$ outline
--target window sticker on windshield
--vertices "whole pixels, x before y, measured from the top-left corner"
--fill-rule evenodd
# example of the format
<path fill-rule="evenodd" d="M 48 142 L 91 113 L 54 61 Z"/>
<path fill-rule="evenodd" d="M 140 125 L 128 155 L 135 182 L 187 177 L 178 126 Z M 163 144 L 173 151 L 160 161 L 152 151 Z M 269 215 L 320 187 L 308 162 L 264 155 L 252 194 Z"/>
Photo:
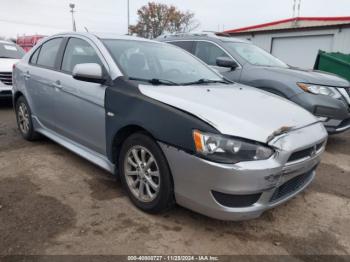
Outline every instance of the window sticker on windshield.
<path fill-rule="evenodd" d="M 4 45 L 4 48 L 11 51 L 17 51 L 17 48 L 15 46 L 9 45 Z"/>

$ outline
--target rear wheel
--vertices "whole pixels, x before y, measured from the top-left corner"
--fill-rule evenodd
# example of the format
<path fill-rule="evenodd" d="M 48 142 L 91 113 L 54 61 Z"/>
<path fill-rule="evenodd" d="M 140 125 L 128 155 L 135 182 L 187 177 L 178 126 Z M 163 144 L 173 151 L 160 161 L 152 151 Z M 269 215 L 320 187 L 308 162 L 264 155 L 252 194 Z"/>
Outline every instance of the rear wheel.
<path fill-rule="evenodd" d="M 17 99 L 15 107 L 17 122 L 18 128 L 21 134 L 26 140 L 31 141 L 35 140 L 39 138 L 39 134 L 35 131 L 33 127 L 31 111 L 28 104 L 26 100 L 23 96 L 22 96 Z"/>
<path fill-rule="evenodd" d="M 132 135 L 123 143 L 119 157 L 119 173 L 124 187 L 133 203 L 143 211 L 151 213 L 156 213 L 167 210 L 172 207 L 174 203 L 173 188 L 170 171 L 166 160 L 161 150 L 155 141 L 144 133 L 137 133 Z"/>

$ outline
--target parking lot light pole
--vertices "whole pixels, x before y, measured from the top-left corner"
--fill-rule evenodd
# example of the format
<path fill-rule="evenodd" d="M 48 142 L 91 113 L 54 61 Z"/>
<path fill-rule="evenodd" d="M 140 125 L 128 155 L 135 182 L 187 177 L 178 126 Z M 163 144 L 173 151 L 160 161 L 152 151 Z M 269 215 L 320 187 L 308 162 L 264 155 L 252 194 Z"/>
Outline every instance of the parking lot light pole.
<path fill-rule="evenodd" d="M 70 2 L 69 6 L 71 9 L 70 11 L 72 15 L 72 24 L 73 30 L 75 33 L 76 29 L 76 25 L 74 16 L 74 12 L 75 4 L 71 3 Z"/>
<path fill-rule="evenodd" d="M 130 4 L 129 0 L 127 0 L 127 33 L 129 36 L 130 32 L 130 28 L 129 30 L 130 26 Z"/>

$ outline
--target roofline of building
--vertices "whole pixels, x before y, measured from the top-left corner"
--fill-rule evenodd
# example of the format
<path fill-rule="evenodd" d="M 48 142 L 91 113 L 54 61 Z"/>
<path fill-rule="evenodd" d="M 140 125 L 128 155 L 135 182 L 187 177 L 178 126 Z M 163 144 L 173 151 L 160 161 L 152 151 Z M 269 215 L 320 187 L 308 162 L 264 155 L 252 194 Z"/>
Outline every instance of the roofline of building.
<path fill-rule="evenodd" d="M 344 24 L 328 25 L 324 25 L 315 27 L 315 26 L 304 27 L 288 28 L 275 29 L 271 29 L 252 31 L 246 31 L 231 33 L 229 34 L 233 37 L 239 37 L 242 35 L 254 35 L 270 33 L 279 32 L 289 32 L 298 31 L 317 30 L 322 30 L 342 28 L 350 28 L 350 23 L 348 24 Z"/>
<path fill-rule="evenodd" d="M 343 17 L 300 17 L 285 19 L 267 23 L 260 24 L 252 26 L 244 27 L 236 29 L 228 30 L 224 31 L 224 33 L 229 33 L 227 34 L 234 33 L 242 33 L 257 32 L 255 31 L 247 31 L 250 30 L 257 29 L 275 25 L 294 21 L 349 21 L 350 24 L 350 16 L 345 16 Z M 266 31 L 268 30 L 267 28 Z M 279 29 L 274 29 L 277 30 Z"/>

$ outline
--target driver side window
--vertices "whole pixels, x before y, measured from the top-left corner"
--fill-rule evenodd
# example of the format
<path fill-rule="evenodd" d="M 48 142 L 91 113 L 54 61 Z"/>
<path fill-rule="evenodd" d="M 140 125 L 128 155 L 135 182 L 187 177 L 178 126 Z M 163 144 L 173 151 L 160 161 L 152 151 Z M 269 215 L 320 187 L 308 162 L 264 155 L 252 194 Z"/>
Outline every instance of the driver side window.
<path fill-rule="evenodd" d="M 223 50 L 214 44 L 209 42 L 199 41 L 196 44 L 195 52 L 195 56 L 196 56 L 209 65 L 214 66 L 216 66 L 216 59 L 219 57 L 229 57 Z"/>
<path fill-rule="evenodd" d="M 97 54 L 93 47 L 85 41 L 81 39 L 75 38 L 70 38 L 67 44 L 62 63 L 61 70 L 68 73 L 72 73 L 75 66 L 75 65 L 79 64 L 88 63 L 94 63 L 99 64 L 103 69 L 103 64 Z"/>

